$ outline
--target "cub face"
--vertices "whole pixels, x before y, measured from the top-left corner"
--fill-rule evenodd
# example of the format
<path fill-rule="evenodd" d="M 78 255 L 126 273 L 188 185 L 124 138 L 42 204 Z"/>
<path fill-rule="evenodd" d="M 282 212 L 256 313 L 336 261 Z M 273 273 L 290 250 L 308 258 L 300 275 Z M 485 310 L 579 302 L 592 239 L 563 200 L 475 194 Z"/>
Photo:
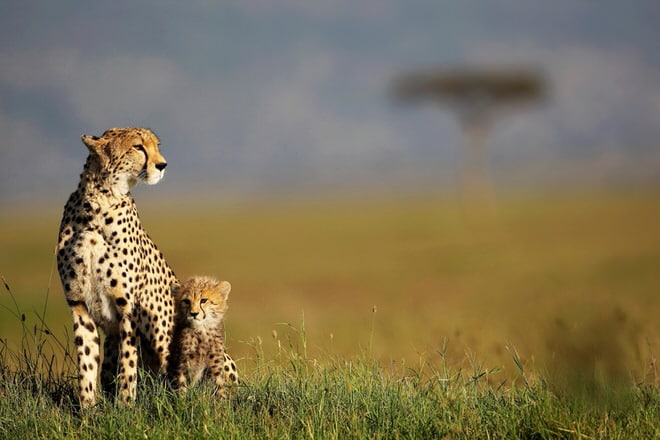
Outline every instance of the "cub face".
<path fill-rule="evenodd" d="M 221 322 L 228 308 L 228 296 L 231 289 L 230 283 L 226 281 L 219 281 L 210 277 L 193 277 L 184 282 L 181 286 L 175 288 L 173 292 L 174 294 L 179 322 L 185 322 L 189 325 L 196 328 L 210 328 L 218 326 Z"/>

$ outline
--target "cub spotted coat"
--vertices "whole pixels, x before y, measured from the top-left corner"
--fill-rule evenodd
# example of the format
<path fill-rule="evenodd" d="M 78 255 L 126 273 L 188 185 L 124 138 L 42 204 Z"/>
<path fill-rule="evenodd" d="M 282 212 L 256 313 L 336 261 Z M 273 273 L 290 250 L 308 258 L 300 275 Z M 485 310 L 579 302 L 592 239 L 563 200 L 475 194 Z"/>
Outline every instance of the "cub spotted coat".
<path fill-rule="evenodd" d="M 224 341 L 224 328 L 223 319 L 228 307 L 228 297 L 231 287 L 228 281 L 218 281 L 212 277 L 191 277 L 174 291 L 177 314 L 174 335 L 171 348 L 170 376 L 175 388 L 184 391 L 205 376 L 212 378 L 219 395 L 226 396 L 226 386 L 238 383 L 238 376 L 235 363 L 226 352 Z"/>

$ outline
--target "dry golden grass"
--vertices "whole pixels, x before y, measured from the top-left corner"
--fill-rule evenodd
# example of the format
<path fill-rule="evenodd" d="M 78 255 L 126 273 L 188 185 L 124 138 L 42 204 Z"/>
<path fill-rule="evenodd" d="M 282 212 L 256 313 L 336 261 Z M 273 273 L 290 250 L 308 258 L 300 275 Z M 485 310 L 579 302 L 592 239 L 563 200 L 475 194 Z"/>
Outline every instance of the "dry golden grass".
<path fill-rule="evenodd" d="M 412 199 L 386 198 L 255 203 L 249 205 L 219 204 L 142 207 L 142 221 L 180 278 L 195 274 L 210 274 L 231 281 L 233 287 L 227 321 L 228 343 L 240 366 L 248 369 L 258 343 L 267 355 L 276 353 L 278 344 L 299 340 L 291 326 L 300 329 L 303 318 L 312 357 L 330 353 L 350 357 L 368 349 L 382 362 L 419 368 L 421 362 L 436 356 L 446 340 L 450 361 L 458 365 L 474 362 L 503 369 L 501 377 L 513 377 L 518 373 L 507 347 L 516 347 L 527 370 L 571 375 L 583 374 L 640 381 L 654 374 L 652 360 L 660 351 L 657 346 L 660 317 L 660 191 L 502 198 L 498 203 L 496 212 L 466 215 L 454 201 L 437 197 Z M 53 254 L 60 214 L 59 209 L 46 212 L 8 213 L 0 221 L 0 271 L 10 285 L 22 310 L 43 311 L 46 291 L 50 288 L 46 316 L 50 329 L 66 338 L 70 322 L 56 272 L 50 277 L 54 262 Z M 21 332 L 7 310 L 0 310 L 0 337 L 10 342 Z M 10 297 L 0 295 L 0 304 L 13 308 Z"/>

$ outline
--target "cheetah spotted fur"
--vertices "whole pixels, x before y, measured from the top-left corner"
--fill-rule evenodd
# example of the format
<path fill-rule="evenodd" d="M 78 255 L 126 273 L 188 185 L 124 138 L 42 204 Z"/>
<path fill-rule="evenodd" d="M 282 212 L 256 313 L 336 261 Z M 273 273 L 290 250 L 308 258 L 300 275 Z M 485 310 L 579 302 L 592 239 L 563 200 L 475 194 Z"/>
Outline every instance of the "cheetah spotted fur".
<path fill-rule="evenodd" d="M 104 391 L 113 397 L 117 392 L 121 402 L 128 403 L 136 399 L 138 353 L 140 348 L 144 365 L 154 371 L 166 372 L 174 317 L 174 307 L 171 289 L 178 281 L 160 252 L 142 227 L 130 189 L 138 182 L 156 185 L 162 178 L 167 164 L 159 149 L 159 140 L 151 130 L 143 128 L 114 128 L 106 131 L 100 136 L 81 136 L 89 152 L 78 186 L 66 203 L 60 227 L 57 251 L 57 264 L 65 296 L 72 313 L 75 350 L 77 354 L 80 403 L 83 408 L 94 405 L 97 399 L 97 386 L 100 355 L 99 326 L 105 335 L 101 383 Z"/>

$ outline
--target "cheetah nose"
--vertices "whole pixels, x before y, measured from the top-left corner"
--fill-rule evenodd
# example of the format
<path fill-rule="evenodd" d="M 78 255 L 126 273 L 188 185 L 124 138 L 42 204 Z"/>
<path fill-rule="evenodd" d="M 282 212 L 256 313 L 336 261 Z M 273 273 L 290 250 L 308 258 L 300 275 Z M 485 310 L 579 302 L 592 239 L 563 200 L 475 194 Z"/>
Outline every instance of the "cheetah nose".
<path fill-rule="evenodd" d="M 189 312 L 189 314 L 192 318 L 196 318 L 199 313 L 200 312 Z"/>
<path fill-rule="evenodd" d="M 155 167 L 160 171 L 164 170 L 166 168 L 167 164 L 166 162 L 156 163 Z"/>

